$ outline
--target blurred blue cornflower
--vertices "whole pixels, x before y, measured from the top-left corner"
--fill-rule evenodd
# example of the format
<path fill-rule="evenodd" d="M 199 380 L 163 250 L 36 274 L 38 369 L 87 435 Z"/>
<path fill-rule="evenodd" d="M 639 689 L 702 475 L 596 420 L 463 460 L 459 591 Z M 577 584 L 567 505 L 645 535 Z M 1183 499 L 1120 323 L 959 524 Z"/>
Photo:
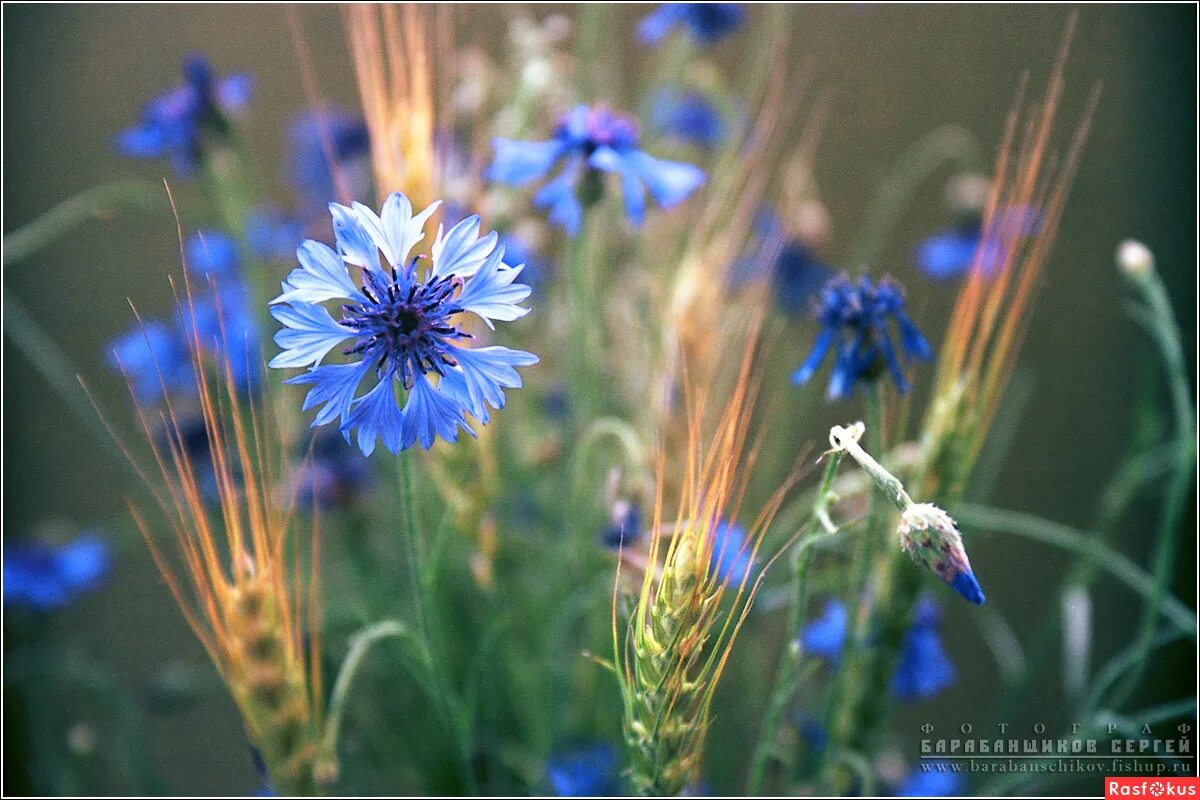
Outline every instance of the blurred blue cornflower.
<path fill-rule="evenodd" d="M 218 80 L 209 61 L 202 54 L 191 54 L 184 59 L 182 68 L 184 83 L 161 94 L 144 107 L 138 123 L 119 134 L 116 140 L 117 149 L 122 155 L 135 158 L 154 158 L 167 157 L 178 175 L 188 177 L 195 173 L 201 159 L 204 133 L 223 135 L 229 130 L 229 118 L 237 116 L 248 106 L 253 88 L 253 78 L 245 73 Z"/>
<path fill-rule="evenodd" d="M 317 434 L 312 443 L 311 453 L 305 453 L 297 473 L 297 488 L 296 505 L 300 510 L 308 509 L 315 503 L 322 508 L 348 508 L 370 484 L 372 475 L 368 464 L 351 449 L 346 447 L 335 434 Z"/>
<path fill-rule="evenodd" d="M 824 658 L 831 664 L 835 665 L 839 660 L 848 629 L 849 615 L 845 605 L 832 598 L 826 604 L 821 615 L 806 624 L 800 632 L 800 643 L 804 653 Z"/>
<path fill-rule="evenodd" d="M 271 314 L 285 326 L 274 337 L 282 350 L 269 364 L 274 368 L 310 367 L 309 371 L 286 382 L 313 385 L 304 402 L 304 410 L 322 404 L 312 424 L 319 427 L 340 418 L 340 429 L 347 440 L 355 429 L 360 450 L 370 456 L 379 437 L 393 454 L 418 442 L 428 450 L 437 437 L 455 442 L 460 427 L 473 435 L 466 414 L 486 425 L 491 408 L 504 407 L 504 389 L 523 385 L 515 367 L 538 363 L 533 354 L 500 346 L 463 347 L 458 344 L 474 337 L 463 328 L 464 314 L 474 314 L 491 328 L 494 320 L 512 321 L 529 312 L 518 304 L 531 293 L 527 286 L 514 282 L 523 267 L 508 267 L 496 233 L 479 237 L 479 216 L 471 216 L 444 232 L 441 227 L 431 249 L 432 264 L 419 271 L 424 256 L 409 257 L 437 203 L 414 215 L 409 199 L 397 192 L 388 197 L 380 215 L 363 205 L 330 205 L 338 251 L 310 239 L 297 250 L 300 267 L 289 273 L 281 295 L 272 301 Z M 358 360 L 340 364 L 320 364 L 330 351 L 346 340 L 353 340 L 341 353 Z M 320 303 L 341 298 L 341 319 L 336 321 Z M 375 386 L 356 399 L 358 386 L 372 372 Z M 350 278 L 347 263 L 361 270 L 361 288 Z M 407 393 L 403 408 L 398 406 L 394 390 L 398 384 Z M 440 376 L 437 384 L 430 383 L 430 373 Z"/>
<path fill-rule="evenodd" d="M 289 128 L 290 151 L 287 166 L 287 176 L 299 191 L 301 208 L 320 213 L 329 202 L 339 198 L 334 171 L 342 177 L 350 196 L 362 196 L 368 192 L 370 184 L 370 140 L 367 125 L 363 119 L 337 106 L 331 106 L 304 114 L 295 120 Z"/>
<path fill-rule="evenodd" d="M 745 529 L 733 522 L 719 521 L 713 531 L 713 541 L 711 559 L 711 568 L 726 586 L 740 585 L 747 577 L 753 566 L 753 553 L 747 542 Z"/>
<path fill-rule="evenodd" d="M 605 547 L 615 550 L 635 544 L 642 534 L 642 510 L 638 504 L 620 500 L 613 504 L 610 524 L 601 531 L 601 542 Z"/>
<path fill-rule="evenodd" d="M 896 697 L 908 701 L 925 699 L 938 693 L 952 684 L 955 678 L 955 671 L 942 644 L 940 630 L 941 613 L 935 601 L 927 596 L 923 596 L 918 603 L 913 623 L 904 636 L 901 646 L 899 659 L 892 677 L 891 690 Z"/>
<path fill-rule="evenodd" d="M 522 275 L 522 280 L 530 287 L 533 294 L 538 295 L 543 286 L 553 273 L 555 268 L 554 264 L 539 255 L 522 237 L 515 233 L 507 233 L 500 236 L 499 244 L 504 248 L 507 262 L 525 265 Z"/>
<path fill-rule="evenodd" d="M 665 88 L 656 92 L 649 121 L 651 129 L 663 136 L 685 143 L 696 145 L 707 150 L 712 150 L 723 141 L 726 134 L 726 125 L 719 110 L 704 94 L 695 90 L 681 91 Z"/>
<path fill-rule="evenodd" d="M 645 44 L 656 44 L 666 37 L 672 30 L 681 25 L 685 26 L 694 41 L 702 45 L 709 45 L 719 41 L 735 31 L 744 22 L 745 10 L 740 3 L 668 3 L 661 5 L 638 24 L 638 36 Z"/>
<path fill-rule="evenodd" d="M 252 392 L 257 389 L 260 374 L 259 331 L 249 288 L 242 279 L 237 246 L 232 238 L 219 230 L 205 230 L 192 235 L 184 244 L 187 270 L 198 279 L 192 281 L 190 300 L 185 299 L 175 311 L 173 324 L 153 319 L 144 320 L 110 343 L 108 358 L 110 365 L 127 376 L 140 403 L 150 403 L 159 399 L 163 393 L 187 395 L 197 391 L 187 339 L 194 337 L 198 346 L 211 352 L 225 352 L 235 384 L 242 390 Z"/>
<path fill-rule="evenodd" d="M 735 261 L 728 270 L 728 284 L 733 288 L 766 281 L 770 282 L 776 303 L 784 313 L 795 314 L 808 309 L 812 300 L 835 274 L 834 270 L 818 257 L 814 247 L 799 237 L 786 237 L 783 224 L 776 212 L 766 209 L 756 214 L 749 254 Z"/>
<path fill-rule="evenodd" d="M 107 537 L 95 532 L 85 532 L 73 540 L 57 546 L 33 542 L 7 542 L 3 549 L 3 598 L 5 606 L 17 606 L 41 612 L 51 611 L 66 606 L 80 596 L 100 587 L 111 568 L 112 558 L 111 545 Z"/>
<path fill-rule="evenodd" d="M 603 193 L 600 172 L 611 172 L 620 176 L 626 214 L 633 225 L 640 225 L 645 217 L 645 192 L 647 188 L 657 204 L 667 208 L 682 202 L 704 181 L 705 173 L 694 165 L 654 158 L 639 149 L 639 135 L 635 121 L 604 106 L 578 105 L 561 119 L 549 141 L 520 141 L 498 138 L 493 141 L 495 157 L 486 174 L 489 180 L 516 186 L 522 186 L 544 178 L 561 162 L 562 167 L 558 174 L 535 193 L 533 200 L 536 207 L 549 209 L 549 220 L 574 235 L 580 231 L 584 208 L 598 201 Z"/>
<path fill-rule="evenodd" d="M 933 354 L 926 340 L 904 312 L 905 299 L 901 287 L 886 276 L 875 283 L 865 273 L 856 283 L 843 273 L 831 280 L 821 292 L 814 314 L 823 327 L 805 361 L 792 376 L 793 384 L 804 384 L 812 378 L 829 352 L 834 351 L 834 362 L 827 391 L 827 399 L 834 400 L 849 397 L 858 381 L 874 380 L 887 368 L 901 393 L 910 387 L 893 344 L 889 321 L 898 329 L 902 352 L 911 359 L 930 360 Z"/>
<path fill-rule="evenodd" d="M 248 212 L 246 219 L 246 234 L 247 244 L 251 252 L 258 257 L 267 260 L 289 260 L 295 257 L 296 249 L 302 241 L 308 237 L 309 227 L 305 220 L 295 213 L 286 212 L 279 208 L 265 205 L 254 208 Z"/>
<path fill-rule="evenodd" d="M 948 761 L 934 760 L 919 763 L 911 770 L 895 791 L 896 797 L 953 797 L 965 795 L 966 783 L 964 777 L 954 770 L 954 764 Z"/>
<path fill-rule="evenodd" d="M 555 753 L 547 765 L 547 777 L 553 797 L 619 796 L 624 794 L 621 783 L 619 755 L 615 747 L 607 743 L 595 742 L 575 746 Z"/>
<path fill-rule="evenodd" d="M 955 672 L 942 644 L 939 630 L 941 617 L 936 601 L 927 596 L 922 596 L 918 603 L 913 622 L 905 633 L 901 646 L 900 654 L 891 682 L 891 692 L 899 699 L 909 701 L 928 698 L 948 687 L 955 679 Z M 831 599 L 826 605 L 821 615 L 805 625 L 800 632 L 800 643 L 805 653 L 822 657 L 835 664 L 840 656 L 848 633 L 849 613 L 842 601 Z"/>
<path fill-rule="evenodd" d="M 957 225 L 939 231 L 922 241 L 914 251 L 914 262 L 924 272 L 934 279 L 948 279 L 957 277 L 970 270 L 977 251 L 981 250 L 981 268 L 986 274 L 1001 267 L 1008 249 L 1019 239 L 1038 234 L 1041 224 L 1041 215 L 1036 209 L 1020 206 L 1007 209 L 985 242 L 981 213 L 965 214 Z"/>

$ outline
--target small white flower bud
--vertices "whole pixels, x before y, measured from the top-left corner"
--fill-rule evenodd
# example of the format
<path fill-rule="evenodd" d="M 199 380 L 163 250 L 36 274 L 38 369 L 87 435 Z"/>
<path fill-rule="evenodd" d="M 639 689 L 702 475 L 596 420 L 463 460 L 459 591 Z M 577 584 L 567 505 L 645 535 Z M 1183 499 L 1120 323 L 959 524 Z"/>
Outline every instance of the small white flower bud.
<path fill-rule="evenodd" d="M 1131 277 L 1141 277 L 1151 274 L 1156 266 L 1153 254 L 1148 247 L 1139 241 L 1133 239 L 1129 239 L 1122 242 L 1117 249 L 1116 260 L 1118 267 L 1127 275 Z"/>

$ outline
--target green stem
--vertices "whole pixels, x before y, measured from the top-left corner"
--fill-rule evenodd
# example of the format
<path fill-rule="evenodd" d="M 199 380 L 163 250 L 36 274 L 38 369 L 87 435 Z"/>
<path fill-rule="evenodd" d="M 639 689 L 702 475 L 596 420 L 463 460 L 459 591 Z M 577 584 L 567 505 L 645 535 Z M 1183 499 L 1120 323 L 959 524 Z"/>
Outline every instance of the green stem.
<path fill-rule="evenodd" d="M 1145 304 L 1145 313 L 1140 317 L 1159 347 L 1166 370 L 1170 388 L 1176 435 L 1176 453 L 1175 470 L 1170 482 L 1156 539 L 1156 548 L 1152 559 L 1154 581 L 1151 594 L 1144 606 L 1134 646 L 1135 666 L 1123 682 L 1107 700 L 1111 707 L 1118 709 L 1133 692 L 1145 671 L 1148 653 L 1154 639 L 1159 608 L 1167 597 L 1177 556 L 1176 546 L 1188 500 L 1196 454 L 1195 445 L 1195 421 L 1189 387 L 1189 380 L 1178 328 L 1167 292 L 1157 272 L 1150 270 L 1142 274 L 1125 273 Z"/>
<path fill-rule="evenodd" d="M 328 759 L 330 764 L 336 767 L 340 729 L 350 688 L 367 653 L 374 643 L 390 638 L 408 638 L 413 636 L 406 626 L 396 620 L 384 620 L 361 630 L 351 638 L 349 650 L 340 668 L 331 696 L 321 742 L 321 751 L 324 758 Z"/>
<path fill-rule="evenodd" d="M 847 606 L 855 609 L 852 632 L 843 648 L 843 662 L 835 680 L 830 699 L 828 725 L 831 735 L 822 770 L 822 781 L 834 794 L 843 794 L 848 790 L 851 777 L 845 770 L 844 755 L 850 751 L 858 729 L 857 720 L 862 704 L 869 699 L 873 644 L 872 624 L 874 620 L 873 605 L 879 602 L 878 591 L 871 591 L 869 585 L 882 547 L 889 539 L 889 531 L 883 530 L 889 507 L 876 492 L 868 492 L 867 522 L 859 537 L 851 568 L 850 596 L 847 600 Z M 883 402 L 879 382 L 867 383 L 866 422 L 869 448 L 879 454 L 885 453 L 886 441 L 883 425 Z M 859 464 L 866 470 L 869 466 L 860 459 Z"/>
<path fill-rule="evenodd" d="M 597 400 L 595 364 L 596 345 L 601 335 L 599 307 L 594 294 L 588 243 L 588 210 L 584 209 L 580 231 L 570 240 L 568 259 L 570 297 L 568 306 L 571 310 L 573 322 L 570 338 L 570 370 L 573 393 L 573 410 L 577 431 L 583 428 L 593 415 Z"/>
<path fill-rule="evenodd" d="M 57 345 L 49 332 L 40 326 L 16 297 L 6 290 L 3 294 L 3 307 L 5 318 L 5 333 L 42 376 L 80 423 L 95 439 L 103 451 L 118 463 L 133 477 L 137 477 L 136 471 L 125 457 L 97 414 L 79 380 L 77 371 L 66 355 Z"/>
<path fill-rule="evenodd" d="M 970 132 L 958 125 L 945 125 L 928 133 L 909 148 L 901 157 L 878 188 L 863 217 L 864 224 L 850 251 L 849 265 L 856 267 L 877 263 L 903 212 L 920 186 L 944 163 L 956 162 L 962 170 L 981 170 L 979 143 Z"/>
<path fill-rule="evenodd" d="M 1123 555 L 1105 546 L 1093 533 L 1075 530 L 1065 525 L 1022 512 L 976 504 L 962 504 L 956 507 L 955 516 L 965 532 L 987 530 L 1020 536 L 1064 549 L 1092 561 L 1149 602 L 1153 597 L 1155 583 L 1153 577 Z M 1159 612 L 1181 631 L 1195 636 L 1197 629 L 1195 613 L 1173 596 L 1167 595 L 1161 599 Z"/>
<path fill-rule="evenodd" d="M 28 258 L 68 233 L 76 227 L 107 212 L 130 210 L 146 212 L 170 211 L 166 193 L 161 184 L 153 184 L 141 181 L 122 181 L 91 187 L 60 203 L 37 218 L 3 237 L 3 262 L 6 267 Z"/>
<path fill-rule="evenodd" d="M 803 679 L 800 667 L 803 654 L 795 638 L 806 615 L 809 583 L 808 573 L 816 548 L 836 538 L 838 533 L 829 518 L 828 507 L 832 500 L 832 485 L 843 454 L 835 451 L 830 456 L 813 508 L 809 526 L 814 527 L 819 525 L 826 530 L 823 534 L 810 535 L 795 545 L 791 561 L 792 577 L 792 594 L 785 631 L 788 641 L 781 658 L 759 739 L 753 756 L 751 769 L 747 784 L 747 794 L 754 797 L 761 794 L 768 764 L 773 754 L 783 713 Z"/>
<path fill-rule="evenodd" d="M 410 587 L 421 643 L 429 651 L 429 634 L 421 575 L 421 571 L 424 565 L 423 546 L 421 542 L 413 487 L 411 459 L 407 453 L 399 455 L 398 462 L 403 520 L 403 538 L 406 561 L 408 565 Z"/>

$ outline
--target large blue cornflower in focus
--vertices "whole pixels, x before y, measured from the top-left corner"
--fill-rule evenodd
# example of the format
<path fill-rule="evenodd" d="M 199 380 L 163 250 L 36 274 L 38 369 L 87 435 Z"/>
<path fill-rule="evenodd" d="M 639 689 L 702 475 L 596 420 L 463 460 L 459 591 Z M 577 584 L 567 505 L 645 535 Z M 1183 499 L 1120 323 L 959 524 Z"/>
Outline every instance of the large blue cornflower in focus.
<path fill-rule="evenodd" d="M 192 176 L 200 163 L 204 133 L 222 134 L 228 133 L 229 118 L 236 116 L 248 106 L 253 88 L 253 78 L 243 73 L 218 80 L 207 58 L 199 54 L 190 54 L 183 62 L 184 83 L 160 95 L 145 106 L 138 123 L 119 134 L 116 141 L 118 151 L 123 155 L 135 158 L 168 158 L 176 173 L 183 177 Z"/>
<path fill-rule="evenodd" d="M 13 605 L 43 612 L 50 611 L 66 606 L 81 595 L 99 588 L 110 570 L 112 561 L 111 544 L 107 538 L 98 533 L 88 532 L 67 543 L 57 546 L 35 543 L 8 543 L 3 548 L 3 597 L 5 606 Z"/>
<path fill-rule="evenodd" d="M 744 22 L 745 10 L 740 3 L 669 3 L 662 5 L 641 21 L 638 27 L 639 38 L 646 44 L 657 44 L 678 26 L 683 25 L 694 40 L 701 45 L 709 45 L 719 41 L 735 31 Z"/>
<path fill-rule="evenodd" d="M 582 223 L 584 207 L 599 200 L 603 192 L 600 172 L 614 173 L 620 177 L 626 214 L 634 225 L 640 225 L 645 217 L 647 188 L 658 206 L 671 207 L 685 200 L 705 179 L 705 172 L 690 164 L 654 158 L 639 149 L 639 135 L 635 121 L 602 105 L 591 107 L 579 105 L 561 119 L 550 141 L 520 141 L 498 138 L 494 140 L 495 156 L 487 174 L 489 180 L 520 187 L 544 178 L 559 164 L 561 170 L 533 196 L 535 206 L 549 210 L 549 220 L 573 235 L 577 234 Z"/>
<path fill-rule="evenodd" d="M 832 279 L 821 292 L 815 311 L 816 318 L 823 326 L 807 359 L 792 376 L 792 383 L 803 384 L 813 377 L 828 353 L 834 352 L 834 362 L 826 395 L 831 401 L 850 396 L 857 382 L 874 380 L 887 368 L 901 393 L 910 387 L 892 340 L 892 325 L 898 331 L 902 353 L 911 358 L 930 361 L 933 350 L 905 312 L 905 299 L 901 287 L 886 276 L 875 283 L 865 274 L 855 283 L 844 273 Z"/>
<path fill-rule="evenodd" d="M 515 281 L 523 266 L 508 267 L 496 233 L 480 237 L 480 218 L 473 215 L 445 231 L 440 227 L 428 258 L 408 254 L 424 238 L 423 229 L 438 202 L 415 215 L 406 196 L 396 192 L 387 199 L 380 215 L 363 205 L 330 204 L 338 252 L 319 242 L 306 240 L 296 252 L 300 265 L 287 276 L 282 294 L 272 301 L 271 314 L 285 326 L 274 338 L 283 351 L 269 362 L 275 368 L 310 367 L 309 371 L 286 382 L 313 385 L 304 402 L 305 410 L 320 405 L 313 427 L 338 420 L 347 441 L 354 430 L 362 453 L 371 455 L 379 438 L 393 454 L 418 442 L 428 449 L 438 437 L 455 442 L 459 427 L 474 435 L 466 420 L 468 414 L 486 425 L 490 407 L 503 408 L 505 389 L 523 385 L 515 367 L 537 364 L 534 354 L 499 346 L 467 347 L 466 315 L 472 314 L 492 328 L 493 320 L 512 321 L 529 312 L 518 304 L 530 294 L 530 288 Z M 340 353 L 351 358 L 347 363 L 322 364 L 329 351 L 345 343 Z M 340 319 L 334 319 L 320 302 L 340 299 Z M 375 384 L 361 396 L 355 396 L 369 374 Z M 396 387 L 404 390 L 404 407 L 397 405 Z M 347 264 L 359 271 L 358 284 L 350 277 Z"/>
<path fill-rule="evenodd" d="M 620 762 L 617 750 L 611 744 L 596 742 L 579 745 L 555 753 L 551 758 L 547 768 L 547 777 L 553 797 L 618 796 L 623 794 L 620 778 Z"/>
<path fill-rule="evenodd" d="M 938 693 L 952 684 L 955 678 L 955 670 L 941 642 L 940 629 L 941 614 L 936 602 L 928 597 L 922 597 L 918 604 L 913 624 L 905 634 L 901 645 L 900 656 L 892 677 L 891 688 L 893 694 L 902 700 L 911 701 L 925 699 Z"/>

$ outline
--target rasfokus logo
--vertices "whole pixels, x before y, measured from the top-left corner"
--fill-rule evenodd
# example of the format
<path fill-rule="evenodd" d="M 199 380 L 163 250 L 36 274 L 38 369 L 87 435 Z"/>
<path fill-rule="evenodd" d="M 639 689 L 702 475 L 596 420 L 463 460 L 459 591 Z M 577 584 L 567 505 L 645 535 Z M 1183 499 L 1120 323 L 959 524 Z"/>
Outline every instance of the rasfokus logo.
<path fill-rule="evenodd" d="M 1200 796 L 1200 778 L 1191 777 L 1185 778 L 1176 778 L 1106 777 L 1104 780 L 1106 800 L 1112 798 L 1155 798 L 1196 797 Z"/>

